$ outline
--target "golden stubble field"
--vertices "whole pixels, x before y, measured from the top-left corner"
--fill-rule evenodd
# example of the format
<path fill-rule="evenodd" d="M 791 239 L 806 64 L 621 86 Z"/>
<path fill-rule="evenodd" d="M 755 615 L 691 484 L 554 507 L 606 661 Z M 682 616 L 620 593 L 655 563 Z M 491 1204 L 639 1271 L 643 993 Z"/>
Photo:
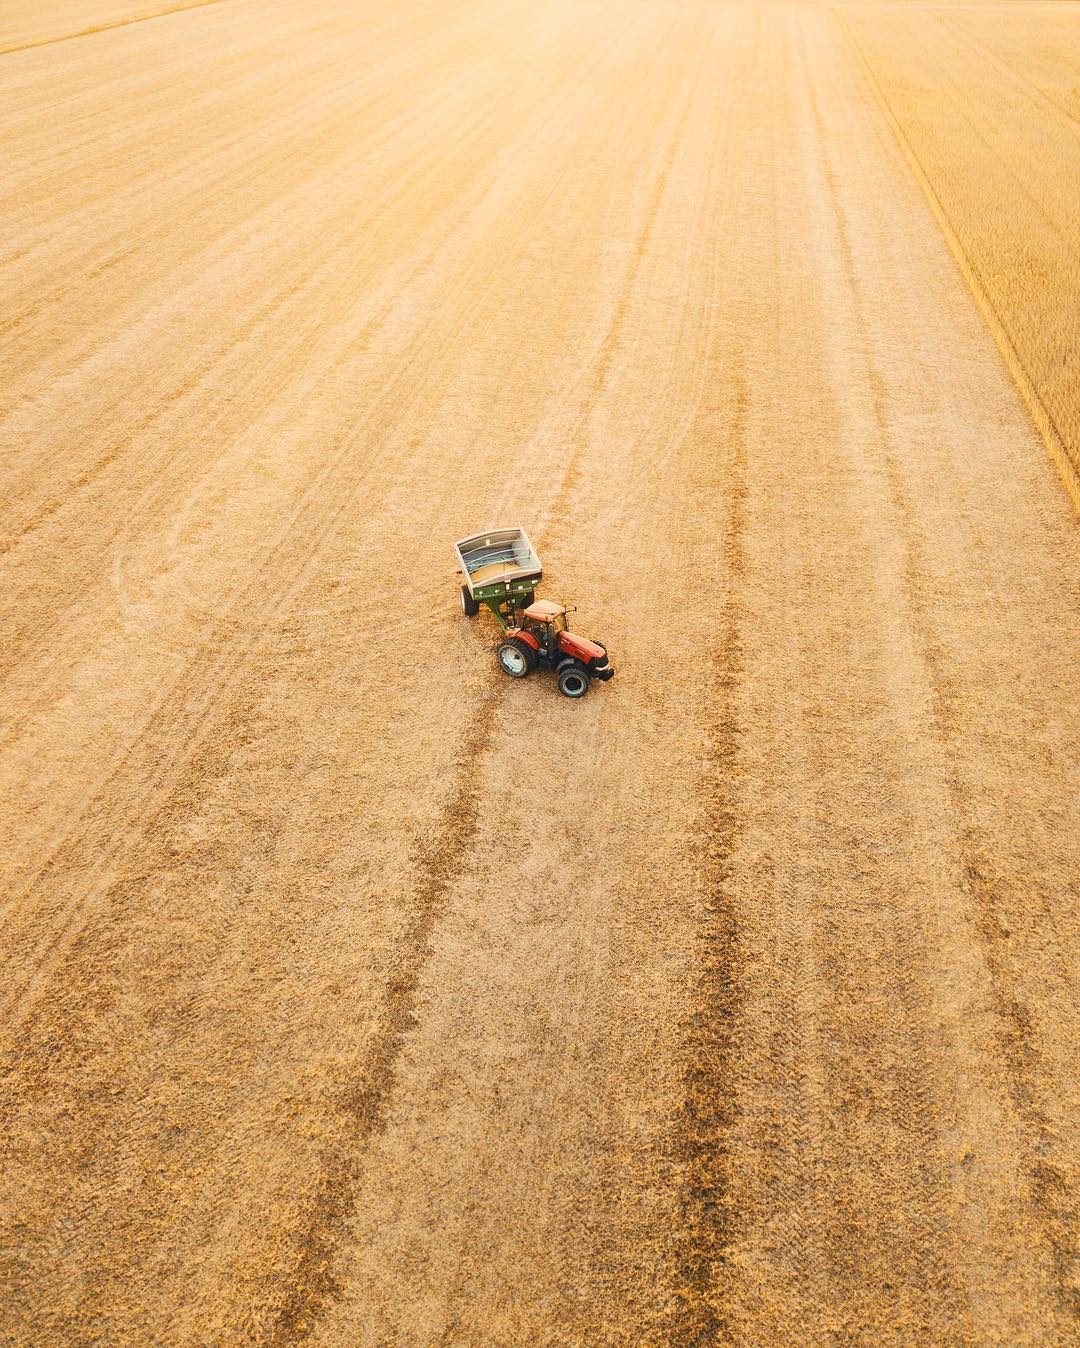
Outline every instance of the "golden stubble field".
<path fill-rule="evenodd" d="M 370 3 L 225 0 L 150 16 L 151 5 L 16 1 L 0 21 L 0 452 L 0 669 L 4 979 L 0 991 L 0 1336 L 10 1344 L 1061 1344 L 1076 1338 L 1080 1046 L 1078 992 L 1079 535 L 1067 488 L 1076 454 L 1076 6 L 844 6 L 595 0 Z M 502 519 L 527 524 L 545 560 L 546 589 L 612 651 L 617 677 L 577 705 L 497 673 L 491 622 L 460 618 L 450 541 Z"/>

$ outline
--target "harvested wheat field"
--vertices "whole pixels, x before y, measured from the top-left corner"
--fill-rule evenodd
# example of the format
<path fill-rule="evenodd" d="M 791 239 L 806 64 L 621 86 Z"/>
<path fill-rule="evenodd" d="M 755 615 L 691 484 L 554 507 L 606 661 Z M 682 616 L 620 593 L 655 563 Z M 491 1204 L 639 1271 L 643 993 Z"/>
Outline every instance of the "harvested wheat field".
<path fill-rule="evenodd" d="M 12 1 L 0 21 L 0 344 L 3 981 L 0 986 L 2 1342 L 19 1345 L 1060 1344 L 1080 1340 L 1080 695 L 1080 534 L 1070 492 L 1076 452 L 1078 6 L 871 7 L 663 0 L 225 0 L 162 12 L 122 0 Z M 617 674 L 576 706 L 548 673 L 514 682 L 497 669 L 495 620 L 461 616 L 451 542 L 494 523 L 525 524 L 545 563 L 544 595 L 579 605 L 572 624 L 608 645 Z"/>

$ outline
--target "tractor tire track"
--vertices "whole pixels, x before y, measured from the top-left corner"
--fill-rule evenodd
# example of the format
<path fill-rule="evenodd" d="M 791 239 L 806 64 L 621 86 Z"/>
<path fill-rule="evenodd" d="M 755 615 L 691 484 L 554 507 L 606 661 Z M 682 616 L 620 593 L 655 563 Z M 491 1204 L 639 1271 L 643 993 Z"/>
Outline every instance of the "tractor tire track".
<path fill-rule="evenodd" d="M 298 1261 L 285 1277 L 289 1292 L 261 1341 L 271 1348 L 307 1341 L 325 1307 L 342 1290 L 335 1271 L 335 1258 L 347 1232 L 349 1219 L 360 1196 L 366 1148 L 373 1136 L 383 1128 L 396 1082 L 396 1064 L 408 1035 L 417 1023 L 417 1001 L 423 973 L 430 957 L 433 933 L 446 908 L 453 887 L 463 873 L 480 824 L 483 762 L 505 693 L 505 683 L 494 681 L 472 716 L 462 736 L 456 769 L 444 804 L 416 856 L 417 887 L 409 902 L 408 917 L 399 944 L 396 966 L 384 990 L 378 1026 L 355 1079 L 334 1102 L 346 1130 L 346 1145 L 326 1156 L 312 1194 L 307 1203 L 308 1221 L 298 1245 Z"/>
<path fill-rule="evenodd" d="M 692 1006 L 684 1031 L 686 1050 L 685 1095 L 676 1123 L 674 1154 L 681 1194 L 680 1242 L 676 1252 L 675 1286 L 679 1304 L 671 1332 L 673 1342 L 714 1345 L 732 1341 L 733 1327 L 727 1320 L 724 1291 L 725 1270 L 742 1216 L 732 1198 L 727 1140 L 738 1111 L 732 1068 L 739 1044 L 745 973 L 739 896 L 732 888 L 732 858 L 741 828 L 738 800 L 741 765 L 739 693 L 745 671 L 742 635 L 744 604 L 741 592 L 745 563 L 748 383 L 741 352 L 735 351 L 728 366 L 733 407 L 722 429 L 728 466 L 724 507 L 727 518 L 719 541 L 718 569 L 724 590 L 710 680 L 709 773 L 702 786 L 702 808 L 695 832 L 701 853 L 702 925 Z"/>
<path fill-rule="evenodd" d="M 937 1120 L 941 1106 L 933 1093 L 935 1046 L 924 1008 L 933 1001 L 928 942 L 916 921 L 905 925 L 898 916 L 890 935 L 899 953 L 879 975 L 889 986 L 891 1002 L 901 1011 L 908 1038 L 903 1063 L 893 1068 L 894 1106 L 918 1139 L 922 1155 L 931 1159 L 920 1196 L 921 1212 L 915 1228 L 921 1246 L 913 1251 L 908 1283 L 926 1298 L 935 1297 L 962 1323 L 966 1312 L 962 1282 L 948 1254 L 935 1248 L 934 1232 L 947 1228 L 953 1197 L 941 1172 L 942 1151 Z M 822 109 L 820 82 L 808 53 L 805 34 L 800 34 L 801 68 L 821 166 L 820 179 L 824 185 L 836 241 L 835 252 L 860 350 L 865 352 L 862 382 L 868 391 L 873 429 L 873 449 L 884 465 L 891 487 L 897 484 L 892 427 L 886 411 L 885 384 L 875 364 L 863 282 L 856 266 L 846 205 L 840 183 L 838 160 Z M 895 509 L 895 497 L 890 503 L 893 516 L 885 525 L 899 555 L 906 622 L 917 632 L 919 624 L 918 596 L 925 585 L 927 566 L 918 553 L 913 515 Z M 843 931 L 822 934 L 819 958 L 824 969 L 844 942 Z M 925 752 L 944 761 L 950 754 L 949 740 L 934 726 Z M 924 647 L 915 653 L 922 678 L 933 684 L 933 670 Z M 836 1279 L 840 1285 L 846 1272 L 843 1250 L 838 1252 Z M 901 720 L 915 719 L 906 704 L 896 710 Z M 828 771 L 824 756 L 819 773 L 823 779 Z M 848 969 L 856 963 L 853 955 L 846 962 Z"/>

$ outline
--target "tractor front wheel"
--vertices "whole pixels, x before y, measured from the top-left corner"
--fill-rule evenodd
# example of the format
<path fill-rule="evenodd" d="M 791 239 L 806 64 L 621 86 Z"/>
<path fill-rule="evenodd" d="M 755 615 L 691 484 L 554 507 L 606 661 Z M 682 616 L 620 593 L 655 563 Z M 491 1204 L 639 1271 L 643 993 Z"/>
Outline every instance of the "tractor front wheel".
<path fill-rule="evenodd" d="M 498 648 L 498 659 L 505 673 L 513 678 L 524 678 L 536 665 L 536 655 L 529 643 L 519 638 L 512 637 L 503 641 Z"/>
<path fill-rule="evenodd" d="M 560 693 L 569 698 L 579 698 L 584 696 L 588 691 L 590 681 L 588 671 L 577 661 L 570 660 L 563 663 L 557 670 L 557 682 Z"/>
<path fill-rule="evenodd" d="M 476 616 L 480 608 L 480 602 L 472 597 L 467 586 L 463 585 L 461 588 L 461 605 L 464 615 L 469 617 Z"/>

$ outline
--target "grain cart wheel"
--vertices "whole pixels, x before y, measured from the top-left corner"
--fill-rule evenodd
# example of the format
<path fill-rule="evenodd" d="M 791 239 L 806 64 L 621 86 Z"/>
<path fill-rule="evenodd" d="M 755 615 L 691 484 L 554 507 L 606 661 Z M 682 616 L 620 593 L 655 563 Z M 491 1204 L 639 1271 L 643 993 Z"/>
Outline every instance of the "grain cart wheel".
<path fill-rule="evenodd" d="M 590 679 L 587 669 L 579 662 L 575 660 L 566 660 L 558 667 L 557 674 L 558 690 L 565 696 L 571 698 L 579 698 L 584 696 L 588 691 Z"/>
<path fill-rule="evenodd" d="M 461 604 L 464 615 L 469 617 L 476 616 L 480 608 L 480 603 L 472 597 L 467 586 L 461 586 Z"/>
<path fill-rule="evenodd" d="M 527 642 L 519 638 L 512 637 L 503 641 L 498 648 L 498 659 L 505 673 L 514 678 L 524 678 L 536 665 L 536 654 Z"/>

